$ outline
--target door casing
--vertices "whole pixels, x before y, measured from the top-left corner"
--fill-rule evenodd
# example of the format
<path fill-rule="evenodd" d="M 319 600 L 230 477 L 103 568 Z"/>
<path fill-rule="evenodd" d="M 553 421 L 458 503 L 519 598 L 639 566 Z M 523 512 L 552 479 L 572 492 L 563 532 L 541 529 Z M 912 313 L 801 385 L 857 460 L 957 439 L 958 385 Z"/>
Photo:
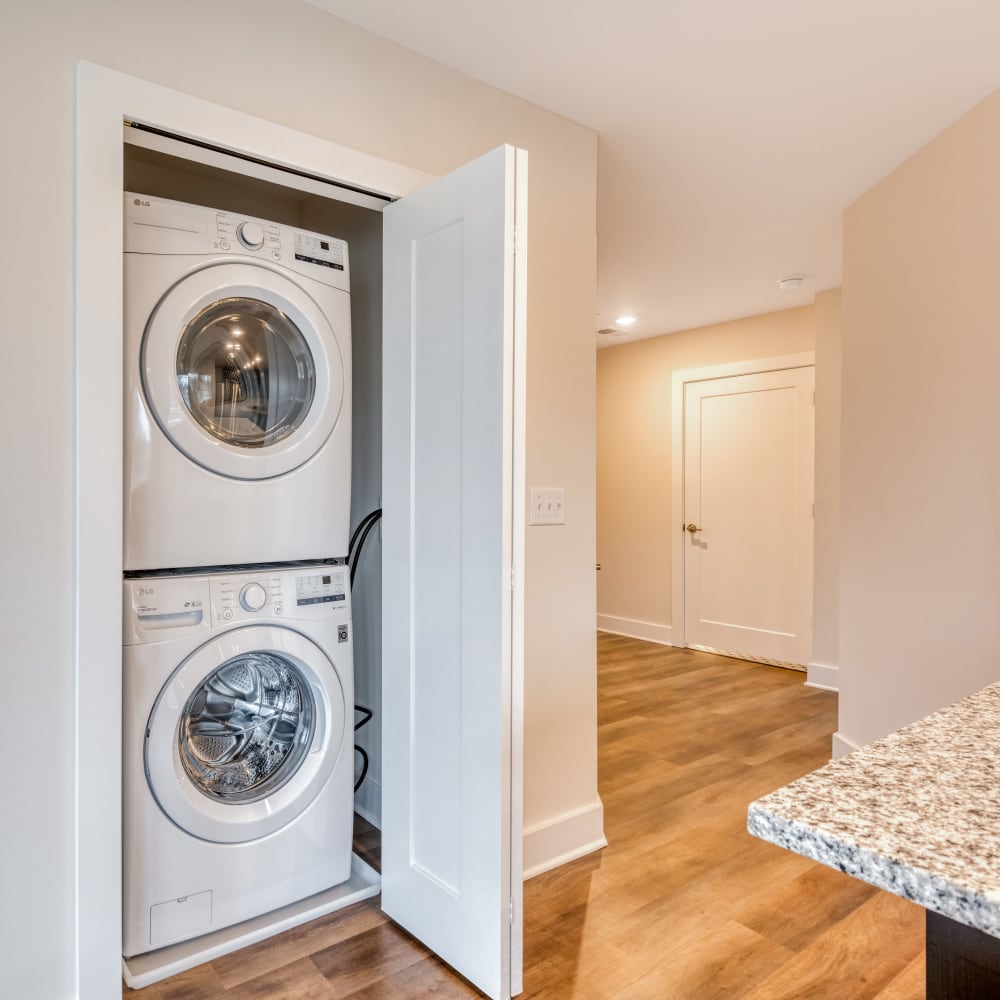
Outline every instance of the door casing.
<path fill-rule="evenodd" d="M 73 672 L 75 692 L 75 876 L 74 895 L 76 994 L 77 1000 L 104 1000 L 121 989 L 121 695 L 122 449 L 123 393 L 107 391 L 109 373 L 122 371 L 122 124 L 125 119 L 141 121 L 175 134 L 360 187 L 401 197 L 432 179 L 428 174 L 86 61 L 77 66 L 75 236 L 73 253 L 75 266 L 75 399 L 73 501 Z"/>

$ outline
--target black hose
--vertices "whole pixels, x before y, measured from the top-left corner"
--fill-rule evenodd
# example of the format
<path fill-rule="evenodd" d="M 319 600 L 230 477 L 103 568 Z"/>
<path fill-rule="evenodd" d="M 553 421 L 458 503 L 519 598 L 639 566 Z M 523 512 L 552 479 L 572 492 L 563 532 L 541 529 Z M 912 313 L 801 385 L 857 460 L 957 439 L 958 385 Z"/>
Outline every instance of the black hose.
<path fill-rule="evenodd" d="M 354 786 L 354 791 L 357 792 L 364 781 L 369 768 L 369 758 L 364 748 L 356 744 L 354 747 L 355 752 L 361 754 L 362 760 L 362 768 L 359 776 L 356 780 Z"/>
<path fill-rule="evenodd" d="M 363 517 L 355 529 L 350 539 L 347 557 L 348 564 L 350 562 L 359 534 L 371 523 L 379 519 L 383 513 L 379 507 Z"/>
<path fill-rule="evenodd" d="M 376 516 L 369 519 L 358 542 L 356 550 L 354 552 L 354 559 L 350 566 L 350 583 L 353 588 L 357 568 L 363 548 L 365 542 L 369 534 L 381 516 L 381 511 L 378 511 Z"/>

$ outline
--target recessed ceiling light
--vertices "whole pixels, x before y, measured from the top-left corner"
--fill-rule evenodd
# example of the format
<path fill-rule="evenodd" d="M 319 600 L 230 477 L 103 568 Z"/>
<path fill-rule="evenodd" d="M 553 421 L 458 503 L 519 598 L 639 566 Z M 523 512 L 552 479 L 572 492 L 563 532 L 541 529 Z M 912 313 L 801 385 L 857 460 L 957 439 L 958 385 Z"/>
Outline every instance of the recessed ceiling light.
<path fill-rule="evenodd" d="M 627 315 L 616 317 L 615 322 L 618 326 L 628 327 L 634 324 L 637 320 L 637 316 Z"/>
<path fill-rule="evenodd" d="M 803 282 L 803 278 L 800 276 L 789 276 L 778 280 L 777 284 L 780 290 L 785 291 L 793 290 L 799 288 Z"/>

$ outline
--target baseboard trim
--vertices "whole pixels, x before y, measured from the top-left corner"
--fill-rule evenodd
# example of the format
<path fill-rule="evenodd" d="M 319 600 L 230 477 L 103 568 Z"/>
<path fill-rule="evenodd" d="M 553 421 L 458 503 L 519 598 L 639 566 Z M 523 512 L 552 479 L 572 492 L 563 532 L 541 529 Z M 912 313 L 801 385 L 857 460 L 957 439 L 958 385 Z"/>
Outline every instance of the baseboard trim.
<path fill-rule="evenodd" d="M 607 846 L 607 841 L 603 832 L 603 805 L 599 799 L 596 803 L 575 812 L 567 814 L 525 830 L 523 838 L 523 876 L 525 880 Z M 355 795 L 354 811 L 377 828 L 381 830 L 381 788 L 379 783 L 367 779 Z"/>
<path fill-rule="evenodd" d="M 574 812 L 565 814 L 525 830 L 523 845 L 523 876 L 526 880 L 607 846 L 603 830 L 603 805 L 599 798 L 594 803 Z"/>
<path fill-rule="evenodd" d="M 640 639 L 668 646 L 673 645 L 671 640 L 672 626 L 630 619 L 607 615 L 597 614 L 597 630 L 631 638 Z"/>
<path fill-rule="evenodd" d="M 367 777 L 361 787 L 354 795 L 354 811 L 378 829 L 381 829 L 381 787 L 379 783 Z"/>
<path fill-rule="evenodd" d="M 839 692 L 839 670 L 838 666 L 811 662 L 807 666 L 807 678 L 805 685 L 824 690 Z"/>
<path fill-rule="evenodd" d="M 834 759 L 841 757 L 860 749 L 860 745 L 847 737 L 839 731 L 833 734 L 832 741 L 832 755 Z"/>

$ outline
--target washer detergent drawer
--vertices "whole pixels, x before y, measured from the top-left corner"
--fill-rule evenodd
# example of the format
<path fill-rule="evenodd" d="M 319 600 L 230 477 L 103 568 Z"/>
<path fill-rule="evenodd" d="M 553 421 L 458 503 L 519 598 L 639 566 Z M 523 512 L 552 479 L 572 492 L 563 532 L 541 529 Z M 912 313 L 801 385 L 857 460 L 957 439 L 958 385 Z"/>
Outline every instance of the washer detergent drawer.
<path fill-rule="evenodd" d="M 178 940 L 185 939 L 206 933 L 211 929 L 212 913 L 212 891 L 209 890 L 150 906 L 150 947 L 155 948 L 166 945 Z"/>

